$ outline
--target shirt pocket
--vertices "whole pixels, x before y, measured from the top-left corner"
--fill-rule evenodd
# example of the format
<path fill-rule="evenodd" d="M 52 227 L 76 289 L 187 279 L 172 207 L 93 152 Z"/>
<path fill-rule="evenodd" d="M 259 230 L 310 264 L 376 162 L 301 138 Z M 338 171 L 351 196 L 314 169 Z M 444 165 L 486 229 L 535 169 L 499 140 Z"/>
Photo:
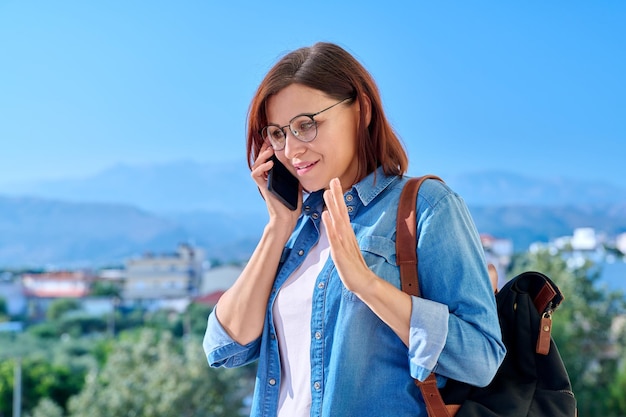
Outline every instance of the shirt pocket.
<path fill-rule="evenodd" d="M 400 288 L 400 283 L 399 270 L 396 264 L 396 254 L 395 241 L 389 239 L 385 237 L 368 235 L 361 237 L 358 241 L 359 246 L 363 257 L 370 270 L 379 277 L 391 283 L 398 288 Z M 344 297 L 353 300 L 358 298 L 351 292 L 342 285 Z"/>

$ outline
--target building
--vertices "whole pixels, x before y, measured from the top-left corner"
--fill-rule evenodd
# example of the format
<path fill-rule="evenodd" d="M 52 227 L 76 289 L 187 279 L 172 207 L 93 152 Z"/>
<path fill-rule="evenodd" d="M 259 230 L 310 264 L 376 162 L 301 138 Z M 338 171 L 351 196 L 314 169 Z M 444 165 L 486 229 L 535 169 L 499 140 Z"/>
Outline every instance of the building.
<path fill-rule="evenodd" d="M 97 281 L 103 283 L 109 284 L 113 286 L 117 286 L 121 288 L 125 280 L 126 273 L 124 269 L 120 267 L 121 268 L 108 268 L 99 270 L 97 274 Z"/>
<path fill-rule="evenodd" d="M 28 315 L 31 319 L 38 320 L 43 320 L 50 305 L 55 300 L 65 298 L 82 299 L 88 295 L 95 277 L 91 272 L 80 270 L 78 271 L 53 271 L 37 273 L 29 273 L 23 274 L 21 279 L 24 296 L 26 297 L 28 305 Z"/>
<path fill-rule="evenodd" d="M 235 281 L 243 271 L 243 266 L 227 265 L 220 266 L 214 267 L 205 271 L 203 275 L 200 294 L 209 294 L 218 291 L 224 291 L 231 287 Z"/>
<path fill-rule="evenodd" d="M 210 305 L 215 305 L 223 293 L 232 286 L 243 270 L 243 266 L 226 265 L 222 266 L 219 266 L 206 270 L 203 275 L 200 291 L 201 296 L 195 299 L 194 301 Z"/>
<path fill-rule="evenodd" d="M 129 259 L 125 264 L 125 277 L 122 289 L 122 299 L 127 300 L 157 300 L 187 298 L 197 295 L 201 279 L 202 269 L 204 261 L 204 254 L 202 250 L 182 243 L 178 248 L 176 252 L 158 255 L 147 254 L 141 257 Z"/>
<path fill-rule="evenodd" d="M 22 284 L 24 295 L 30 298 L 79 298 L 84 297 L 89 294 L 91 285 L 95 277 L 90 272 L 84 271 L 51 271 L 53 272 L 31 273 L 27 273 L 22 276 Z"/>

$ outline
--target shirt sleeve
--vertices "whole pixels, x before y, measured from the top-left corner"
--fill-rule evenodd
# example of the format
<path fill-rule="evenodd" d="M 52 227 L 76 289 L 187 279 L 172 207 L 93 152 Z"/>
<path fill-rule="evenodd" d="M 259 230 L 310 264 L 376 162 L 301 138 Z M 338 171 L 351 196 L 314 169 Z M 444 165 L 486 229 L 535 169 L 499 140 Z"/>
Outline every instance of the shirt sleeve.
<path fill-rule="evenodd" d="M 418 268 L 419 282 L 422 298 L 413 297 L 409 346 L 411 374 L 422 381 L 432 372 L 444 377 L 451 378 L 479 386 L 485 386 L 490 382 L 504 357 L 506 351 L 501 336 L 494 294 L 490 282 L 480 238 L 469 212 L 463 200 L 445 185 L 437 181 L 426 181 L 422 187 L 426 189 L 423 197 L 421 189 L 418 204 Z"/>
<path fill-rule="evenodd" d="M 233 340 L 228 334 L 219 321 L 216 315 L 216 309 L 213 309 L 208 319 L 207 326 L 203 341 L 203 346 L 208 362 L 211 367 L 225 367 L 229 368 L 243 366 L 259 358 L 260 338 L 246 345 L 242 345 Z"/>

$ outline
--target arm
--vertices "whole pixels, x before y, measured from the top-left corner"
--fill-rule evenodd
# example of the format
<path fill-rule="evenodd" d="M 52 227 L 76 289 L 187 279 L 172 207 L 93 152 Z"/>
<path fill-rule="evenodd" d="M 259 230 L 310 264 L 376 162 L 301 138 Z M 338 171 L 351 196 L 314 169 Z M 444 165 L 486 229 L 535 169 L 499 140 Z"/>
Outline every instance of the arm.
<path fill-rule="evenodd" d="M 218 320 L 227 333 L 237 342 L 244 345 L 249 343 L 260 336 L 264 323 L 268 300 L 283 248 L 291 232 L 281 224 L 268 224 L 265 228 L 259 243 L 246 266 L 236 281 L 220 298 L 215 308 L 215 314 Z"/>
<path fill-rule="evenodd" d="M 424 379 L 432 370 L 438 374 L 476 385 L 487 385 L 504 357 L 505 351 L 501 336 L 494 296 L 479 236 L 469 212 L 463 200 L 439 182 L 425 183 L 427 197 L 418 203 L 418 245 L 420 286 L 423 298 L 414 298 L 411 329 L 417 333 L 423 328 L 432 338 L 438 328 L 445 328 L 445 338 L 440 339 L 441 347 L 431 358 L 420 352 L 428 352 L 436 346 L 429 345 L 433 340 L 411 336 L 410 348 L 411 373 L 420 379 Z M 444 314 L 435 312 L 441 307 L 445 308 Z"/>
<path fill-rule="evenodd" d="M 297 211 L 290 211 L 272 195 L 267 190 L 267 173 L 274 163 L 268 160 L 274 151 L 265 144 L 252 168 L 251 174 L 266 202 L 268 208 L 269 220 L 259 242 L 248 263 L 234 284 L 220 298 L 215 308 L 215 316 L 223 328 L 232 339 L 242 345 L 248 344 L 260 336 L 263 328 L 269 295 L 272 287 L 284 246 L 293 230 L 297 221 L 301 205 L 301 196 Z"/>

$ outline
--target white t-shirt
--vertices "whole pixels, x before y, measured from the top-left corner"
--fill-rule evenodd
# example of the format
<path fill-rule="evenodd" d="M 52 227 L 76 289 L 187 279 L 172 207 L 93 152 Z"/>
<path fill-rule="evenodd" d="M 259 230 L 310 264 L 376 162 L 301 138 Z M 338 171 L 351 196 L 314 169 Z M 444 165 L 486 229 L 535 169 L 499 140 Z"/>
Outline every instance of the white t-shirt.
<path fill-rule="evenodd" d="M 297 417 L 310 415 L 311 397 L 311 380 L 310 357 L 312 297 L 316 280 L 321 270 L 329 257 L 330 249 L 327 234 L 322 222 L 320 222 L 320 240 L 311 250 L 299 268 L 294 271 L 281 288 L 273 306 L 274 323 L 277 333 L 281 364 L 281 371 L 280 394 L 278 408 L 278 417 Z"/>

